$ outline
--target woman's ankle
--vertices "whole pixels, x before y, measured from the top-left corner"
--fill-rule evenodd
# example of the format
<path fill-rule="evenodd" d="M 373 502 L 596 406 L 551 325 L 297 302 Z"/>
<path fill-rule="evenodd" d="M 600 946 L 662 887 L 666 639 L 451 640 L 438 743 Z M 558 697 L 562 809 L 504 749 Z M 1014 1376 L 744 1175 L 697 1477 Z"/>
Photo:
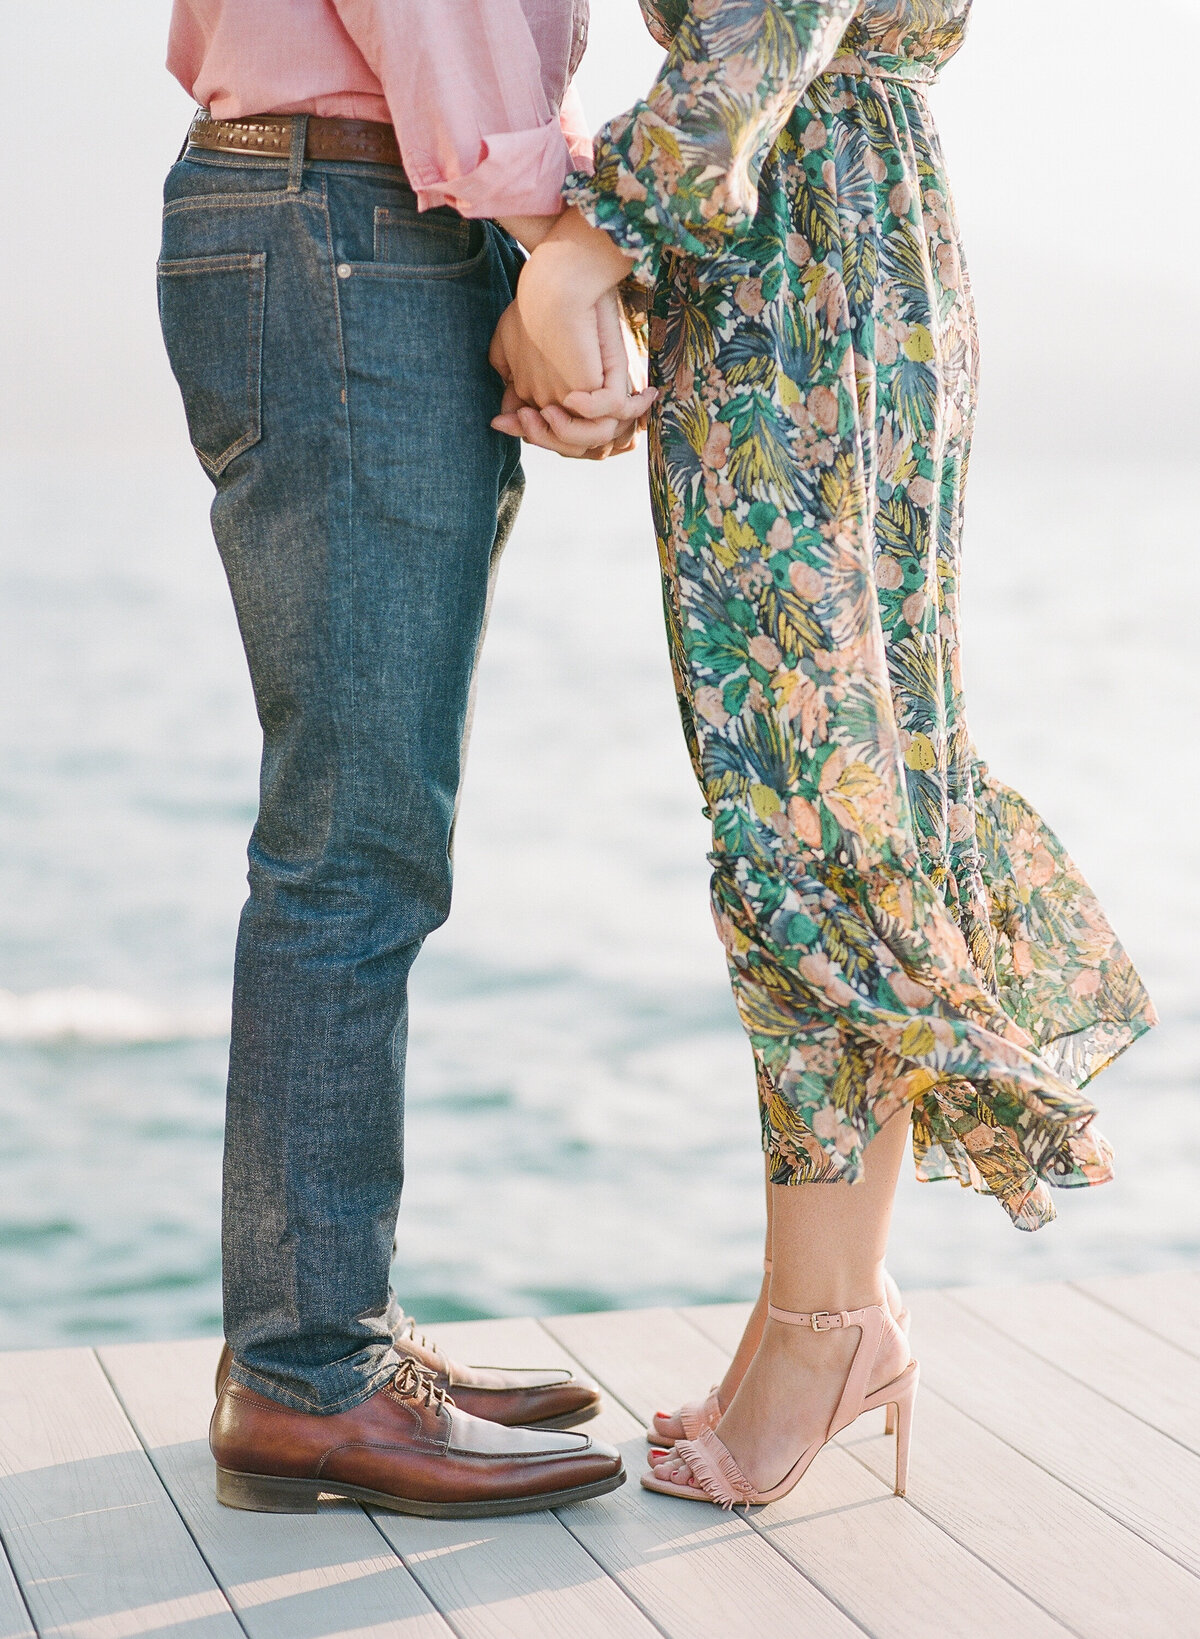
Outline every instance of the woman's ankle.
<path fill-rule="evenodd" d="M 882 1282 L 857 1281 L 848 1283 L 822 1283 L 820 1288 L 800 1291 L 795 1302 L 784 1301 L 777 1289 L 771 1292 L 771 1306 L 784 1312 L 811 1315 L 849 1313 L 872 1307 L 890 1308 L 886 1287 Z"/>

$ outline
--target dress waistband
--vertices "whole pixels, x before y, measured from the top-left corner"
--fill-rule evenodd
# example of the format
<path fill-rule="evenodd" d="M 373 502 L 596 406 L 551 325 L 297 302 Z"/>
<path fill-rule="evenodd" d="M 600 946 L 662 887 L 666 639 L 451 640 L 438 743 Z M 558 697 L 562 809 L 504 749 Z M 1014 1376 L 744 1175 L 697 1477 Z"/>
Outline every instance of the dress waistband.
<path fill-rule="evenodd" d="M 838 55 L 828 64 L 821 77 L 843 75 L 909 83 L 922 86 L 934 83 L 937 78 L 937 69 L 932 65 L 912 59 L 879 53 L 867 55 Z"/>

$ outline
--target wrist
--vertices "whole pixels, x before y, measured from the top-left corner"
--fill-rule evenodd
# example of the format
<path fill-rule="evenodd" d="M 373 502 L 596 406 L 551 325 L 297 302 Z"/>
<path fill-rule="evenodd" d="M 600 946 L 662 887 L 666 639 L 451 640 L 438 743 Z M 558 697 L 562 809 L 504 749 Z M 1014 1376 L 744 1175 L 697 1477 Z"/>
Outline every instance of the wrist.
<path fill-rule="evenodd" d="M 547 216 L 508 216 L 495 218 L 497 224 L 521 244 L 527 251 L 531 251 L 543 242 L 560 220 L 560 214 Z"/>
<path fill-rule="evenodd" d="M 576 207 L 567 207 L 555 221 L 538 248 L 545 264 L 554 260 L 557 275 L 579 289 L 589 306 L 622 283 L 632 270 L 635 259 L 624 252 L 612 237 L 602 229 L 592 226 Z"/>

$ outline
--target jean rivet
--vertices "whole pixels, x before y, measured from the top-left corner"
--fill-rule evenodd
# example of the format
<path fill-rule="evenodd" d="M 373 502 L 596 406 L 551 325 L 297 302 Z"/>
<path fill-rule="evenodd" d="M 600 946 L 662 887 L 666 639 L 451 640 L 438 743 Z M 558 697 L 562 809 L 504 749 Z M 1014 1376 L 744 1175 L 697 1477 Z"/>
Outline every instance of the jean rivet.
<path fill-rule="evenodd" d="M 350 277 L 352 272 L 351 266 L 346 263 L 342 263 L 337 266 L 336 272 L 339 278 L 345 279 Z"/>

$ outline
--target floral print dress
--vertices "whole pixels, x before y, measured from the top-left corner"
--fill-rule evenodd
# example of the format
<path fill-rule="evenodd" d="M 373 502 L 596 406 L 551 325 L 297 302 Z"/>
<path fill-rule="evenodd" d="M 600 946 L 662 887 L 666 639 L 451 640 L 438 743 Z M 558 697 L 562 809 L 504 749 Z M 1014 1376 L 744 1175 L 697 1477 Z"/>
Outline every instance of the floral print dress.
<path fill-rule="evenodd" d="M 977 381 L 976 322 L 927 88 L 963 39 L 972 0 L 641 0 L 651 31 L 669 52 L 650 95 L 599 134 L 594 177 L 570 177 L 565 196 L 636 257 L 634 279 L 651 289 L 652 378 L 661 389 L 651 424 L 651 483 L 670 646 L 685 734 L 713 827 L 713 909 L 757 1067 L 764 1143 L 776 1184 L 856 1178 L 867 1141 L 905 1102 L 911 1106 L 919 1177 L 952 1177 L 997 1197 L 1020 1228 L 1035 1229 L 1054 1216 L 1046 1186 L 1092 1185 L 1111 1178 L 1112 1156 L 1079 1089 L 1155 1020 L 1151 1003 L 1101 909 L 1056 837 L 976 756 L 964 714 L 959 649 L 959 586 L 963 499 Z"/>

